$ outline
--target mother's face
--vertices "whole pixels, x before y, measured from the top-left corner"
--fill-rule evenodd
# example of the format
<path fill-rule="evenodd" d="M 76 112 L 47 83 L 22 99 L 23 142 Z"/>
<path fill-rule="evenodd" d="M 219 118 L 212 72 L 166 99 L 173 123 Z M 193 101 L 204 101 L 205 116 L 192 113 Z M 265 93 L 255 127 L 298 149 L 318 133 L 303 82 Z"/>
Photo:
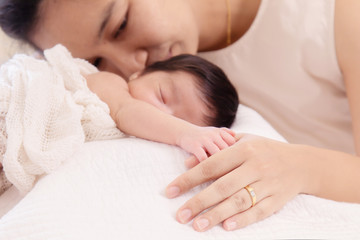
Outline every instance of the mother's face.
<path fill-rule="evenodd" d="M 74 57 L 84 58 L 97 65 L 100 69 L 117 73 L 126 78 L 153 62 L 166 59 L 172 56 L 182 53 L 195 53 L 198 45 L 198 32 L 195 24 L 195 20 L 187 0 L 63 0 L 59 1 L 53 0 L 43 0 L 42 8 L 40 12 L 40 19 L 37 27 L 30 37 L 34 44 L 43 49 L 49 48 L 58 43 L 65 45 L 72 53 Z"/>

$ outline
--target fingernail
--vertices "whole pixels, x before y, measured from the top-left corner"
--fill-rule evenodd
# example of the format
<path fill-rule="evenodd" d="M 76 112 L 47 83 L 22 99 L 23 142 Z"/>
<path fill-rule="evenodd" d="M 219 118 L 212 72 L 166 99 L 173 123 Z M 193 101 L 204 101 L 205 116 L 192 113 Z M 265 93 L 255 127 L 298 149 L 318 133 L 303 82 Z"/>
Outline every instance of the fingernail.
<path fill-rule="evenodd" d="M 202 218 L 198 219 L 195 223 L 196 224 L 198 229 L 201 231 L 208 227 L 210 223 L 208 219 L 204 218 Z"/>
<path fill-rule="evenodd" d="M 178 215 L 178 218 L 181 223 L 187 223 L 190 218 L 191 218 L 192 214 L 192 213 L 190 209 L 183 209 L 185 210 L 180 211 Z"/>
<path fill-rule="evenodd" d="M 172 198 L 173 198 L 179 195 L 180 191 L 179 187 L 173 186 L 171 188 L 170 186 L 167 190 L 166 188 L 166 193 L 167 197 Z"/>
<path fill-rule="evenodd" d="M 229 231 L 235 230 L 237 227 L 237 223 L 234 221 L 230 221 L 225 224 L 225 229 Z"/>

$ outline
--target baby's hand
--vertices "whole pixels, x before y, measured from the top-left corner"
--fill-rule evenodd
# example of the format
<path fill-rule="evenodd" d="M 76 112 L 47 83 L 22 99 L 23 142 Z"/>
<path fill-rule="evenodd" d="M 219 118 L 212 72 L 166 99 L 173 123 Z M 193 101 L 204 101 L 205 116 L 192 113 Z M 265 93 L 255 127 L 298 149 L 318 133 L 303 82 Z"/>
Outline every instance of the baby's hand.
<path fill-rule="evenodd" d="M 235 133 L 231 130 L 227 128 L 205 127 L 196 127 L 189 131 L 188 131 L 180 136 L 179 135 L 178 146 L 192 154 L 197 158 L 200 162 L 206 159 L 207 157 L 212 155 L 229 146 L 233 145 L 236 141 L 235 137 Z"/>

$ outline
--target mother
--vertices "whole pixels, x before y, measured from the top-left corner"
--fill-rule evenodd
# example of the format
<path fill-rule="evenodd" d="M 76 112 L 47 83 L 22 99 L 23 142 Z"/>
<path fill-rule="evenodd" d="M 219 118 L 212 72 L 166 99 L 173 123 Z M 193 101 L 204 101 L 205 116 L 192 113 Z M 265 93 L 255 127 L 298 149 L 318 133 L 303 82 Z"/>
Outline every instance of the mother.
<path fill-rule="evenodd" d="M 291 145 L 253 136 L 242 135 L 236 144 L 198 164 L 192 159 L 187 161 L 189 166 L 197 165 L 173 181 L 167 188 L 167 197 L 175 197 L 204 182 L 215 180 L 212 184 L 184 204 L 177 213 L 178 222 L 186 223 L 193 219 L 193 227 L 198 231 L 204 231 L 221 222 L 226 230 L 234 230 L 265 218 L 278 210 L 300 192 L 338 201 L 360 202 L 360 159 L 355 155 L 360 153 L 360 84 L 360 33 L 359 23 L 360 0 L 295 0 L 291 1 L 285 0 L 136 0 L 2 0 L 0 19 L 1 27 L 10 35 L 27 41 L 41 49 L 52 47 L 58 42 L 68 47 L 74 56 L 87 59 L 103 70 L 115 72 L 126 77 L 152 63 L 182 53 L 192 53 L 219 50 L 202 54 L 207 58 L 216 62 L 223 67 L 237 88 L 242 102 L 258 111 L 286 137 Z"/>

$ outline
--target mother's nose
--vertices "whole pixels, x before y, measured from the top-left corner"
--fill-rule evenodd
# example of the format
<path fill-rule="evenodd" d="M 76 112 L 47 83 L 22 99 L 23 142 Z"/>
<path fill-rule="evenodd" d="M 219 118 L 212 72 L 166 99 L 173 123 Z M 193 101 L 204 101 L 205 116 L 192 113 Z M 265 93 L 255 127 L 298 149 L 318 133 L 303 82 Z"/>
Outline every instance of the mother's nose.
<path fill-rule="evenodd" d="M 144 49 L 140 49 L 132 50 L 128 48 L 123 50 L 115 48 L 111 48 L 104 53 L 105 62 L 106 60 L 106 65 L 104 70 L 116 73 L 128 79 L 133 73 L 138 72 L 144 69 L 146 65 L 148 58 L 148 52 Z"/>

